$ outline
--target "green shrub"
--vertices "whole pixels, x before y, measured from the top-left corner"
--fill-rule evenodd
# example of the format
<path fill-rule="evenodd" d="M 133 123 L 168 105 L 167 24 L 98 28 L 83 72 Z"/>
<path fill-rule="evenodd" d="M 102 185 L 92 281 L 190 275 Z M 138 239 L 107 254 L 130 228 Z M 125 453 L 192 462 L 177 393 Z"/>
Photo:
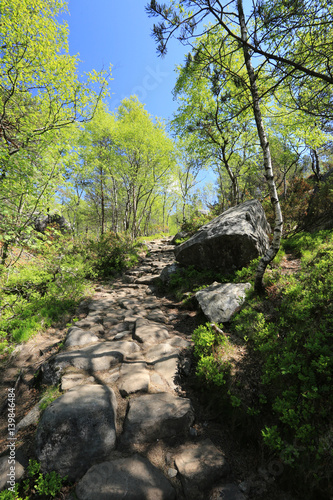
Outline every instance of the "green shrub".
<path fill-rule="evenodd" d="M 192 215 L 190 220 L 184 221 L 181 226 L 181 231 L 183 231 L 191 234 L 192 235 L 200 229 L 200 227 L 206 224 L 211 220 L 215 217 L 214 216 L 210 214 L 205 214 L 201 212 L 197 211 L 195 211 Z"/>
<path fill-rule="evenodd" d="M 40 499 L 51 498 L 55 498 L 60 492 L 63 487 L 63 483 L 67 480 L 67 476 L 63 479 L 57 472 L 53 471 L 49 473 L 42 473 L 40 470 L 41 467 L 39 462 L 30 459 L 27 471 L 28 478 L 24 480 L 20 484 L 16 484 L 14 492 L 7 490 L 5 490 L 0 493 L 0 500 L 28 500 L 32 498 Z"/>
<path fill-rule="evenodd" d="M 330 416 L 333 412 L 333 332 L 332 328 L 333 306 L 333 246 L 332 233 L 322 232 L 314 235 L 300 234 L 285 243 L 285 248 L 294 250 L 297 255 L 306 255 L 300 273 L 289 276 L 281 276 L 277 285 L 279 291 L 275 299 L 277 310 L 272 316 L 272 304 L 254 300 L 234 318 L 233 327 L 260 354 L 263 361 L 261 381 L 261 390 L 267 397 L 270 406 L 269 419 L 274 422 L 269 424 L 263 420 L 262 436 L 265 444 L 277 453 L 286 464 L 303 469 L 312 461 L 312 480 L 314 484 L 323 479 L 333 465 L 333 450 L 324 445 L 331 430 Z"/>
<path fill-rule="evenodd" d="M 206 384 L 210 385 L 221 386 L 225 384 L 230 370 L 230 363 L 221 356 L 221 350 L 227 351 L 230 347 L 227 339 L 224 335 L 217 333 L 212 324 L 206 323 L 205 325 L 201 325 L 193 332 L 192 337 L 195 346 L 194 349 L 194 354 L 198 360 L 197 364 L 196 375 Z"/>
<path fill-rule="evenodd" d="M 137 242 L 133 241 L 128 235 L 122 234 L 118 234 L 111 232 L 103 234 L 98 240 L 89 240 L 85 248 L 86 254 L 86 263 L 88 263 L 88 276 L 93 277 L 106 277 L 122 271 L 123 269 L 130 268 L 138 262 L 138 252 L 141 245 Z"/>

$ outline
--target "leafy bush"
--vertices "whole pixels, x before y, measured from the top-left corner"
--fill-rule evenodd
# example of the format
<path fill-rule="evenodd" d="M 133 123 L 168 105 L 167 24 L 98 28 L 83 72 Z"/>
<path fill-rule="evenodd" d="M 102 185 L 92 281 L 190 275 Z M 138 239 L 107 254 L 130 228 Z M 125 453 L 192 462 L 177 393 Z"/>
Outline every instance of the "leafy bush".
<path fill-rule="evenodd" d="M 226 351 L 230 350 L 230 346 L 227 339 L 224 335 L 217 333 L 212 324 L 206 323 L 205 325 L 201 325 L 193 332 L 192 337 L 195 345 L 194 350 L 194 355 L 198 358 L 196 374 L 205 384 L 211 385 L 212 384 L 219 387 L 225 384 L 230 370 L 230 363 L 222 359 L 221 350 Z"/>
<path fill-rule="evenodd" d="M 89 240 L 85 248 L 86 256 L 86 263 L 88 263 L 88 275 L 91 277 L 106 277 L 119 272 L 134 265 L 138 262 L 138 252 L 140 247 L 139 243 L 132 240 L 128 235 L 122 234 L 118 234 L 111 232 L 107 232 L 101 236 L 99 240 Z M 78 250 L 83 253 L 84 253 L 82 248 Z"/>
<path fill-rule="evenodd" d="M 167 285 L 168 290 L 174 294 L 178 300 L 182 300 L 181 299 L 185 293 L 198 291 L 200 289 L 204 286 L 207 286 L 217 280 L 223 282 L 227 279 L 224 276 L 213 271 L 207 270 L 198 270 L 193 266 L 188 266 L 188 267 L 179 269 L 171 275 L 170 279 Z"/>
<path fill-rule="evenodd" d="M 190 220 L 188 220 L 182 223 L 181 227 L 181 231 L 183 231 L 192 234 L 192 235 L 200 229 L 200 227 L 206 224 L 211 220 L 215 217 L 214 216 L 210 214 L 205 214 L 199 211 L 195 211 L 192 215 Z"/>
<path fill-rule="evenodd" d="M 73 252 L 73 242 L 68 238 L 62 238 L 55 241 L 46 240 L 42 249 L 34 256 L 29 255 L 29 260 L 24 256 L 16 265 L 11 267 L 0 278 L 0 285 L 2 292 L 0 299 L 0 315 L 1 347 L 3 352 L 10 350 L 12 343 L 18 343 L 26 341 L 30 336 L 49 327 L 57 322 L 68 312 L 73 312 L 80 299 L 88 290 L 88 284 L 85 278 L 86 270 L 82 256 Z"/>
<path fill-rule="evenodd" d="M 59 493 L 63 487 L 63 483 L 67 480 L 67 476 L 63 479 L 57 472 L 53 471 L 49 473 L 42 473 L 40 470 L 41 467 L 39 462 L 30 459 L 27 469 L 28 478 L 26 479 L 20 484 L 15 484 L 15 492 L 7 490 L 0 492 L 0 500 L 28 500 L 32 498 L 40 499 L 51 498 L 55 498 Z"/>
<path fill-rule="evenodd" d="M 235 317 L 233 323 L 235 331 L 248 341 L 259 354 L 264 362 L 262 370 L 261 389 L 266 396 L 270 406 L 268 422 L 263 414 L 263 425 L 262 434 L 264 443 L 278 454 L 284 463 L 305 470 L 311 462 L 311 476 L 312 482 L 328 481 L 329 471 L 333 466 L 333 455 L 332 446 L 327 444 L 332 441 L 331 417 L 333 410 L 333 332 L 332 328 L 333 306 L 333 245 L 332 234 L 322 232 L 315 235 L 301 234 L 284 243 L 284 247 L 288 250 L 292 249 L 299 255 L 306 253 L 301 271 L 298 275 L 281 276 L 277 285 L 279 290 L 275 300 L 278 311 L 272 315 L 272 305 L 253 301 Z"/>

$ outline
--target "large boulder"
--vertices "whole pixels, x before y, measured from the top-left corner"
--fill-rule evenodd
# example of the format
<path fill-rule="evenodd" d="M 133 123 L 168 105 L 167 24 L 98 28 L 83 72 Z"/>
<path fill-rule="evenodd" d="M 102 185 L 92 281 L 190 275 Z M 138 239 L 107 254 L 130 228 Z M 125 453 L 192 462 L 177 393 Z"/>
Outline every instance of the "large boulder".
<path fill-rule="evenodd" d="M 48 215 L 41 215 L 37 217 L 34 221 L 34 227 L 37 232 L 44 233 L 47 227 L 51 226 L 54 227 L 62 233 L 71 232 L 71 226 L 69 222 L 62 216 L 58 214 L 50 214 Z"/>
<path fill-rule="evenodd" d="M 258 200 L 252 200 L 229 209 L 202 227 L 197 233 L 184 243 L 174 249 L 175 255 L 178 262 L 185 266 L 193 265 L 198 269 L 209 269 L 227 274 L 248 265 L 250 261 L 264 254 L 268 248 L 269 243 L 268 234 L 270 230 L 263 208 Z"/>

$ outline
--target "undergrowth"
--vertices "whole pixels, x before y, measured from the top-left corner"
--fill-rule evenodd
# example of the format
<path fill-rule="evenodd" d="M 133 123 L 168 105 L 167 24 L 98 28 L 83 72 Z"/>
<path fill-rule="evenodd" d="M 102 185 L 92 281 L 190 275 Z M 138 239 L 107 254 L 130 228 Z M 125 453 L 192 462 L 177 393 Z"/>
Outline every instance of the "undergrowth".
<path fill-rule="evenodd" d="M 0 493 L 0 500 L 30 500 L 34 499 L 39 500 L 54 498 L 59 494 L 64 485 L 67 480 L 67 477 L 62 478 L 57 472 L 53 471 L 46 473 L 42 473 L 40 463 L 35 460 L 30 459 L 27 469 L 27 477 L 22 481 L 1 492 Z"/>
<path fill-rule="evenodd" d="M 52 237 L 46 235 L 33 254 L 23 253 L 23 257 L 13 266 L 6 268 L 2 266 L 0 274 L 0 355 L 7 355 L 14 349 L 15 345 L 26 341 L 33 335 L 55 325 L 68 314 L 74 314 L 75 309 L 84 296 L 91 294 L 91 280 L 115 276 L 119 272 L 134 265 L 138 262 L 138 253 L 141 247 L 140 243 L 134 242 L 126 235 L 117 235 L 113 233 L 106 233 L 98 239 L 88 239 L 80 240 L 52 233 Z"/>
<path fill-rule="evenodd" d="M 196 372 L 201 383 L 209 387 L 218 387 L 222 398 L 227 397 L 238 419 L 252 419 L 260 431 L 262 442 L 270 451 L 276 454 L 283 465 L 299 473 L 304 485 L 302 496 L 311 498 L 309 491 L 315 492 L 319 499 L 323 492 L 333 492 L 331 472 L 333 468 L 333 430 L 331 417 L 333 410 L 333 238 L 331 230 L 314 234 L 301 233 L 283 242 L 283 250 L 301 259 L 301 269 L 293 274 L 282 274 L 278 267 L 266 279 L 266 297 L 248 296 L 247 303 L 228 326 L 228 335 L 217 335 L 209 324 L 200 327 L 194 332 L 195 352 L 198 360 Z M 235 337 L 247 346 L 248 358 L 259 360 L 255 369 L 256 375 L 252 381 L 247 367 L 241 374 L 242 366 L 232 369 L 232 358 L 226 354 Z M 234 280 L 252 280 L 254 263 L 235 274 Z"/>

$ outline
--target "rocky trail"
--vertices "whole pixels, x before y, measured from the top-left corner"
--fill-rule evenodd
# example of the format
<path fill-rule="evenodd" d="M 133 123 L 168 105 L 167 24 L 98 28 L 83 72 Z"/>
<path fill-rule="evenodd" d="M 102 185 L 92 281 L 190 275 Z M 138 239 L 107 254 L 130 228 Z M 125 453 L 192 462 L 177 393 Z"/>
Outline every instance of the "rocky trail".
<path fill-rule="evenodd" d="M 266 497 L 278 474 L 271 464 L 262 464 L 249 448 L 241 451 L 233 444 L 229 428 L 205 419 L 205 411 L 186 388 L 186 381 L 191 373 L 191 334 L 196 322 L 196 312 L 180 310 L 175 302 L 158 294 L 154 284 L 164 268 L 174 262 L 173 246 L 166 239 L 148 243 L 149 253 L 137 267 L 108 285 L 96 286 L 94 297 L 81 303 L 78 313 L 80 319 L 66 331 L 54 332 L 52 344 L 44 340 L 45 346 L 39 345 L 39 360 L 35 350 L 30 354 L 25 350 L 21 357 L 30 368 L 16 381 L 25 397 L 30 397 L 30 405 L 21 405 L 22 412 L 27 414 L 17 422 L 17 480 L 23 475 L 27 456 L 34 455 L 46 471 L 56 470 L 76 485 L 65 497 L 82 500 L 134 499 L 243 500 L 250 498 L 290 499 L 273 488 L 273 493 Z M 42 414 L 38 404 L 29 407 L 39 397 L 30 384 L 38 365 L 41 384 L 59 386 L 64 393 L 50 404 Z M 8 455 L 4 438 L 0 460 L 0 488 L 4 487 Z M 16 365 L 7 371 L 3 384 L 9 384 L 17 370 Z M 59 350 L 55 349 L 65 334 L 64 346 Z M 5 433 L 5 422 L 0 429 Z"/>

